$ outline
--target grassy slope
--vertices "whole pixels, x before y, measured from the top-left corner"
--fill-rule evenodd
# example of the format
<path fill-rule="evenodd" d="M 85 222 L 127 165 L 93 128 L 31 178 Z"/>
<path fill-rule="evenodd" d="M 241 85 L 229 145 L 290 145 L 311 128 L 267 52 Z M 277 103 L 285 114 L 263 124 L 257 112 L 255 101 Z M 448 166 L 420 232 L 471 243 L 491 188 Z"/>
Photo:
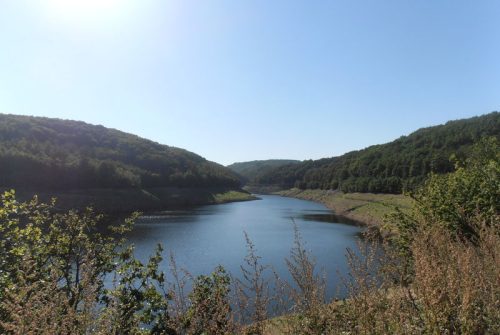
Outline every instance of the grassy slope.
<path fill-rule="evenodd" d="M 291 197 L 319 202 L 331 209 L 337 214 L 368 225 L 382 225 L 384 216 L 392 212 L 397 208 L 403 211 L 410 210 L 412 203 L 412 199 L 403 195 L 363 193 L 344 193 L 336 191 L 318 190 L 311 190 L 289 189 L 291 190 L 282 191 L 275 193 L 282 196 Z"/>

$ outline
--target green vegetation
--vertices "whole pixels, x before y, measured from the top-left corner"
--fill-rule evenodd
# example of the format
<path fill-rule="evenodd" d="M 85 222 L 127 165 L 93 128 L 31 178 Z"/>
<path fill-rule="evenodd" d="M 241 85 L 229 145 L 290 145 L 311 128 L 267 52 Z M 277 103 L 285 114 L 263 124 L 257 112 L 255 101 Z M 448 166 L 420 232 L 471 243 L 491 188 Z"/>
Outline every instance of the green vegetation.
<path fill-rule="evenodd" d="M 482 141 L 474 146 L 472 155 L 464 161 L 457 161 L 455 172 L 443 175 L 431 175 L 422 186 L 412 196 L 415 201 L 414 211 L 407 213 L 397 211 L 389 217 L 387 226 L 391 230 L 395 230 L 395 245 L 399 245 L 403 251 L 407 252 L 416 233 L 420 230 L 426 231 L 440 228 L 455 235 L 460 239 L 475 243 L 481 234 L 481 229 L 496 228 L 496 234 L 500 232 L 499 220 L 500 206 L 500 147 L 496 138 L 489 138 Z"/>
<path fill-rule="evenodd" d="M 244 183 L 250 184 L 254 184 L 257 179 L 276 168 L 282 166 L 287 165 L 291 165 L 300 163 L 301 162 L 296 160 L 276 159 L 272 159 L 270 160 L 260 160 L 244 162 L 240 162 L 229 165 L 227 167 L 241 176 Z"/>
<path fill-rule="evenodd" d="M 445 175 L 434 175 L 413 194 L 415 204 L 405 212 L 395 211 L 384 226 L 392 232 L 381 239 L 367 235 L 357 251 L 346 251 L 351 273 L 343 280 L 349 296 L 346 300 L 327 302 L 324 295 L 324 279 L 316 269 L 314 259 L 303 246 L 299 231 L 295 229 L 295 241 L 287 262 L 293 283 L 283 282 L 268 265 L 262 264 L 254 246 L 247 235 L 248 254 L 242 267 L 243 280 L 234 282 L 222 267 L 217 267 L 212 274 L 195 278 L 177 268 L 174 257 L 170 257 L 170 277 L 158 270 L 163 255 L 160 245 L 145 265 L 133 258 L 133 246 L 126 246 L 120 236 L 130 228 L 134 218 L 110 228 L 114 233 L 109 237 L 98 233 L 95 228 L 103 218 L 91 211 L 59 213 L 54 210 L 54 204 L 40 204 L 36 198 L 29 202 L 17 202 L 13 192 L 6 192 L 0 200 L 0 332 L 7 334 L 325 334 L 498 334 L 500 330 L 500 207 L 500 147 L 495 139 L 489 139 L 472 148 L 473 154 L 466 160 L 457 162 L 456 171 Z M 112 277 L 112 285 L 105 287 L 104 280 Z M 271 318 L 271 307 L 281 317 Z M 274 285 L 269 284 L 274 276 Z"/>
<path fill-rule="evenodd" d="M 239 176 L 230 170 L 185 150 L 163 145 L 123 132 L 81 122 L 35 117 L 8 115 L 0 115 L 0 190 L 17 189 L 19 199 L 28 200 L 36 193 L 42 201 L 48 202 L 53 197 L 58 198 L 58 208 L 62 210 L 83 209 L 90 205 L 102 212 L 125 212 L 159 210 L 168 208 L 210 204 L 231 201 L 249 200 L 251 196 L 246 192 L 241 190 Z M 222 199 L 220 195 L 232 191 L 231 196 L 227 195 Z"/>
<path fill-rule="evenodd" d="M 111 189 L 169 187 L 194 187 L 201 188 L 212 187 L 237 189 L 241 185 L 238 176 L 228 169 L 185 150 L 160 144 L 116 130 L 75 121 L 12 115 L 0 115 L 0 188 L 7 189 L 11 188 L 41 191 L 60 191 L 90 189 Z"/>
<path fill-rule="evenodd" d="M 274 185 L 284 189 L 296 187 L 302 189 L 325 189 L 340 190 L 344 192 L 399 193 L 405 190 L 412 190 L 423 182 L 430 173 L 441 174 L 451 172 L 455 170 L 454 160 L 463 160 L 471 155 L 473 145 L 478 142 L 484 137 L 500 137 L 500 113 L 495 112 L 479 117 L 449 122 L 444 125 L 420 129 L 413 133 L 386 144 L 372 146 L 359 151 L 354 151 L 338 157 L 323 159 L 278 167 L 254 178 L 254 183 L 258 185 Z"/>
<path fill-rule="evenodd" d="M 172 256 L 170 265 L 175 277 L 174 283 L 168 283 L 164 273 L 158 271 L 162 250 L 160 245 L 145 265 L 133 258 L 133 246 L 127 246 L 121 235 L 131 229 L 134 216 L 118 226 L 110 226 L 110 234 L 103 235 L 95 229 L 103 218 L 89 209 L 83 212 L 55 213 L 53 204 L 41 204 L 35 197 L 32 201 L 21 203 L 16 201 L 14 192 L 6 192 L 1 196 L 0 215 L 0 253 L 2 257 L 0 264 L 0 334 L 177 334 L 179 330 L 199 334 L 202 330 L 229 329 L 229 277 L 220 266 L 209 276 L 200 276 L 192 279 L 192 290 L 187 297 L 182 293 L 187 280 L 177 269 Z M 113 279 L 111 287 L 104 283 Z M 148 331 L 142 328 L 148 324 Z"/>
<path fill-rule="evenodd" d="M 438 147 L 440 154 L 455 154 L 449 173 L 432 173 L 407 197 L 401 195 L 346 193 L 328 190 L 291 190 L 281 194 L 323 202 L 345 216 L 375 223 L 386 217 L 379 231 L 369 230 L 357 250 L 348 250 L 346 256 L 351 270 L 343 281 L 349 297 L 340 301 L 327 301 L 325 297 L 325 280 L 316 268 L 314 258 L 305 248 L 298 229 L 289 258 L 285 260 L 292 279 L 291 283 L 285 282 L 274 272 L 271 265 L 262 264 L 250 237 L 246 235 L 248 253 L 242 267 L 243 279 L 237 281 L 220 266 L 210 275 L 193 276 L 177 267 L 171 254 L 169 275 L 160 270 L 162 246 L 144 264 L 134 258 L 134 248 L 126 243 L 122 235 L 130 230 L 136 215 L 119 224 L 103 225 L 104 217 L 91 209 L 62 211 L 55 203 L 41 204 L 36 197 L 31 201 L 19 202 L 14 191 L 4 192 L 0 204 L 0 333 L 7 334 L 254 334 L 500 334 L 500 148 L 497 135 L 479 139 L 493 125 L 498 126 L 498 112 L 466 121 L 458 121 L 424 131 L 436 138 L 451 131 L 475 129 L 459 150 L 451 150 L 450 146 Z M 58 147 L 52 141 L 66 132 L 58 132 L 48 140 L 35 143 L 33 151 L 27 149 L 32 140 L 11 140 L 22 136 L 21 127 L 10 127 L 19 131 L 16 136 L 3 133 L 2 157 L 27 157 L 25 162 L 71 169 L 70 158 L 84 151 L 63 151 L 60 156 L 51 151 Z M 189 191 L 187 187 L 171 186 L 140 188 L 126 182 L 107 195 L 113 198 L 121 191 L 138 190 L 145 199 L 159 199 Z M 227 188 L 214 188 L 208 195 L 215 204 L 251 196 Z M 145 171 L 118 159 L 109 163 L 128 168 L 139 176 Z M 99 161 L 99 154 L 86 152 L 90 165 L 105 164 L 107 160 Z M 394 143 L 365 149 L 391 152 Z M 80 191 L 65 190 L 63 185 L 50 184 L 57 190 L 69 193 Z M 420 131 L 398 141 L 399 145 L 415 137 Z M 20 164 L 19 173 L 29 173 L 28 165 Z M 36 134 L 30 122 L 25 134 Z M 110 178 L 118 181 L 123 170 Z M 28 119 L 36 124 L 47 119 Z M 108 226 L 109 232 L 103 234 L 101 226 Z M 105 192 L 103 188 L 83 190 Z M 77 122 L 75 128 L 88 126 Z M 374 160 L 380 163 L 385 155 Z M 401 157 L 409 153 L 402 149 Z"/>

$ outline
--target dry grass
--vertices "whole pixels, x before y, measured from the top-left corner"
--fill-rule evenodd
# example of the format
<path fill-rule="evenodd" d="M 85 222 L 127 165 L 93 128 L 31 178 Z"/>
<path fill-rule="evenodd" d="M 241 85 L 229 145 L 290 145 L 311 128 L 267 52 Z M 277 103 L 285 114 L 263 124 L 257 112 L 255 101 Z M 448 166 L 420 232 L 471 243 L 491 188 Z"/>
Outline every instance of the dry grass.
<path fill-rule="evenodd" d="M 414 265 L 410 274 L 390 245 L 379 244 L 376 240 L 368 244 L 362 244 L 356 252 L 349 250 L 347 256 L 350 267 L 350 274 L 344 281 L 349 293 L 348 299 L 327 304 L 314 310 L 314 318 L 319 321 L 314 329 L 309 328 L 307 322 L 311 316 L 304 313 L 299 313 L 270 320 L 267 325 L 265 334 L 444 334 L 500 334 L 500 238 L 497 217 L 496 225 L 491 226 L 481 225 L 477 232 L 478 240 L 472 243 L 439 226 L 418 230 L 411 245 Z M 411 275 L 411 281 L 405 285 L 401 279 Z M 385 249 L 384 257 L 379 256 L 381 247 Z"/>

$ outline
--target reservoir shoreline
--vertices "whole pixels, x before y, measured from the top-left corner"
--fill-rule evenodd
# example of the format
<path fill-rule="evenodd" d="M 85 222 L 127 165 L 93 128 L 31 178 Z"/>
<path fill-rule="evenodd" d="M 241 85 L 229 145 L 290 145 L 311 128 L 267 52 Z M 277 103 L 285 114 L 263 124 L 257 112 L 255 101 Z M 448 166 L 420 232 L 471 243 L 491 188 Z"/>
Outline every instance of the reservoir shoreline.
<path fill-rule="evenodd" d="M 344 193 L 339 191 L 327 190 L 303 190 L 294 188 L 292 189 L 274 192 L 271 194 L 293 198 L 312 201 L 323 204 L 337 215 L 358 222 L 363 225 L 378 227 L 382 226 L 385 217 L 397 209 L 406 212 L 410 211 L 413 205 L 413 200 L 409 197 L 404 195 L 388 194 L 358 193 Z"/>

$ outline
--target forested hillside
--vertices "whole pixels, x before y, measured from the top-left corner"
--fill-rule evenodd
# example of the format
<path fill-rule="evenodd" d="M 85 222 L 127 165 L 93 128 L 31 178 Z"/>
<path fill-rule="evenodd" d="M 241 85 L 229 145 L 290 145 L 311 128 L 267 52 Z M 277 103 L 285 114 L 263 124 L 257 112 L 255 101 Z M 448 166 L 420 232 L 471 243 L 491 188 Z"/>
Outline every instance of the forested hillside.
<path fill-rule="evenodd" d="M 291 164 L 296 164 L 301 162 L 297 160 L 277 159 L 271 159 L 269 160 L 259 160 L 244 162 L 239 162 L 226 166 L 230 169 L 238 174 L 243 177 L 243 181 L 246 183 L 253 183 L 257 179 L 274 169 L 281 166 Z"/>
<path fill-rule="evenodd" d="M 185 150 L 164 145 L 116 130 L 75 121 L 36 117 L 9 115 L 0 115 L 0 188 L 27 188 L 33 190 L 66 190 L 98 188 L 196 187 L 239 187 L 240 183 L 238 176 L 228 169 Z"/>
<path fill-rule="evenodd" d="M 422 182 L 429 173 L 446 173 L 454 170 L 454 157 L 461 159 L 469 155 L 472 145 L 477 142 L 483 137 L 500 137 L 500 112 L 494 112 L 481 116 L 462 120 L 450 121 L 443 125 L 419 129 L 413 133 L 386 144 L 372 146 L 362 150 L 350 152 L 338 157 L 316 160 L 311 160 L 296 164 L 281 166 L 255 178 L 254 185 L 276 185 L 284 189 L 294 187 L 305 189 L 339 189 L 345 192 L 353 192 L 398 193 L 406 189 L 411 189 Z"/>

